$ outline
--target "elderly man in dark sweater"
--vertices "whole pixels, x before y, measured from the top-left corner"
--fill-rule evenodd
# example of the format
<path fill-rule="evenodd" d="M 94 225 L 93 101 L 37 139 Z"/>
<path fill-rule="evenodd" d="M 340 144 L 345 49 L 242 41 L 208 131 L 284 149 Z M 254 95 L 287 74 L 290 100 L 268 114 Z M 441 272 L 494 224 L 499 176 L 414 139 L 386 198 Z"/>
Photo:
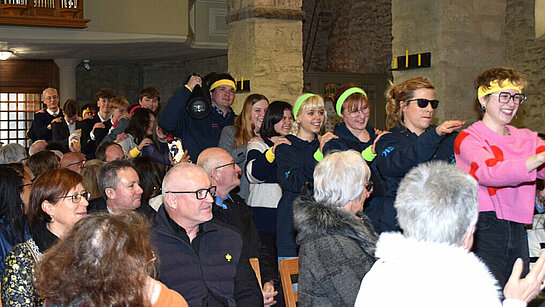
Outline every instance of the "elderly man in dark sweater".
<path fill-rule="evenodd" d="M 267 254 L 265 248 L 262 248 L 257 230 L 250 211 L 245 201 L 237 193 L 233 191 L 240 183 L 241 170 L 228 152 L 221 148 L 213 147 L 205 150 L 199 155 L 197 164 L 202 167 L 210 177 L 211 184 L 217 187 L 215 201 L 212 209 L 214 220 L 219 221 L 234 227 L 242 236 L 250 257 L 258 258 L 260 262 L 260 269 L 262 273 L 263 282 L 263 290 L 264 306 L 271 306 L 275 304 L 274 296 L 278 294 L 274 289 L 274 281 L 277 280 L 273 266 L 275 262 L 273 256 Z"/>

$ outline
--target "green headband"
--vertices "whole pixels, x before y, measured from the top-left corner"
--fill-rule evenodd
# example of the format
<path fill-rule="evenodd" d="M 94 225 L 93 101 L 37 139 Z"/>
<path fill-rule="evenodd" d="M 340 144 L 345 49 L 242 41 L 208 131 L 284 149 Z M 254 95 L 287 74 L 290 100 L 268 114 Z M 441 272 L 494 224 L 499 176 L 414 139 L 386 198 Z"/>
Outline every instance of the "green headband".
<path fill-rule="evenodd" d="M 308 93 L 304 94 L 297 99 L 294 105 L 293 110 L 294 118 L 296 118 L 299 110 L 303 102 L 309 98 L 316 95 L 312 93 Z"/>
<path fill-rule="evenodd" d="M 355 93 L 360 93 L 364 95 L 367 99 L 367 95 L 363 89 L 356 87 L 352 87 L 343 92 L 343 93 L 338 99 L 336 105 L 336 111 L 339 116 L 341 116 L 341 114 L 342 106 L 344 102 L 348 97 L 349 96 Z"/>

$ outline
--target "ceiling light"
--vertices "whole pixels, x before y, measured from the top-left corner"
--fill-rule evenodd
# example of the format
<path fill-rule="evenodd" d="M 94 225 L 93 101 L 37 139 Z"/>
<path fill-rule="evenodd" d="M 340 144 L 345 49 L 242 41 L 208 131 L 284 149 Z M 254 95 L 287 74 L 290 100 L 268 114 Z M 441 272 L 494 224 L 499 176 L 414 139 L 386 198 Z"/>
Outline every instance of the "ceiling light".
<path fill-rule="evenodd" d="M 7 60 L 14 52 L 11 50 L 0 50 L 0 60 Z"/>

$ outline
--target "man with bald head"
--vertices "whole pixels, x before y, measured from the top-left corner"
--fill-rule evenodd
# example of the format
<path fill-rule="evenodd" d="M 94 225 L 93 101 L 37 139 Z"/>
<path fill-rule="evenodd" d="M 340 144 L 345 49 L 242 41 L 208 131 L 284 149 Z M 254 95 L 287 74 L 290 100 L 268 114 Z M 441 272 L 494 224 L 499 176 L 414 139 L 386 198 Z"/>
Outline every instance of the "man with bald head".
<path fill-rule="evenodd" d="M 30 129 L 28 130 L 27 135 L 33 142 L 40 140 L 51 141 L 52 135 L 51 124 L 55 122 L 61 122 L 63 114 L 59 107 L 59 96 L 57 90 L 54 88 L 46 88 L 42 94 L 42 100 L 46 107 L 46 108 L 36 112 L 34 115 L 34 119 Z"/>
<path fill-rule="evenodd" d="M 81 168 L 82 168 L 86 161 L 86 159 L 85 155 L 79 152 L 69 152 L 65 154 L 64 154 L 60 160 L 60 163 L 61 167 L 69 169 L 78 173 L 80 173 Z"/>
<path fill-rule="evenodd" d="M 159 280 L 168 287 L 180 293 L 187 301 L 190 306 L 263 306 L 258 283 L 255 275 L 249 264 L 249 258 L 244 249 L 241 235 L 236 231 L 222 224 L 212 221 L 212 206 L 216 189 L 203 169 L 196 165 L 188 163 L 179 163 L 169 170 L 163 181 L 162 188 L 164 203 L 159 209 L 152 233 L 152 237 L 158 252 L 159 262 Z"/>
<path fill-rule="evenodd" d="M 275 262 L 273 256 L 266 253 L 266 249 L 261 247 L 261 245 L 258 232 L 254 223 L 252 215 L 245 201 L 234 190 L 240 183 L 240 177 L 242 172 L 229 153 L 223 149 L 216 147 L 203 150 L 197 159 L 197 164 L 203 168 L 209 176 L 212 185 L 216 187 L 216 194 L 214 203 L 212 209 L 214 219 L 221 222 L 232 226 L 239 231 L 242 236 L 246 248 L 250 257 L 259 259 L 262 278 L 265 282 L 263 288 L 264 306 L 270 306 L 275 304 L 274 297 L 277 293 L 274 289 L 274 283 L 277 275 L 273 267 Z"/>

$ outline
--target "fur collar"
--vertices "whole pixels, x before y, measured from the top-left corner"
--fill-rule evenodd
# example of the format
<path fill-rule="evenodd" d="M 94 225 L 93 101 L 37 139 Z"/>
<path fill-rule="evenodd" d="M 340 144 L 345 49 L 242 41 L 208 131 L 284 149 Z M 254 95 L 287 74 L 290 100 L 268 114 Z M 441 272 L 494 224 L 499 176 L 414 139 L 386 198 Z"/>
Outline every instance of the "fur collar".
<path fill-rule="evenodd" d="M 299 197 L 294 201 L 294 225 L 298 232 L 297 237 L 298 245 L 309 238 L 320 237 L 326 235 L 341 235 L 355 240 L 362 249 L 373 255 L 375 250 L 375 245 L 377 240 L 377 236 L 368 218 L 364 215 L 360 218 L 341 208 L 333 207 L 323 203 L 316 202 L 313 197 L 307 194 Z"/>

